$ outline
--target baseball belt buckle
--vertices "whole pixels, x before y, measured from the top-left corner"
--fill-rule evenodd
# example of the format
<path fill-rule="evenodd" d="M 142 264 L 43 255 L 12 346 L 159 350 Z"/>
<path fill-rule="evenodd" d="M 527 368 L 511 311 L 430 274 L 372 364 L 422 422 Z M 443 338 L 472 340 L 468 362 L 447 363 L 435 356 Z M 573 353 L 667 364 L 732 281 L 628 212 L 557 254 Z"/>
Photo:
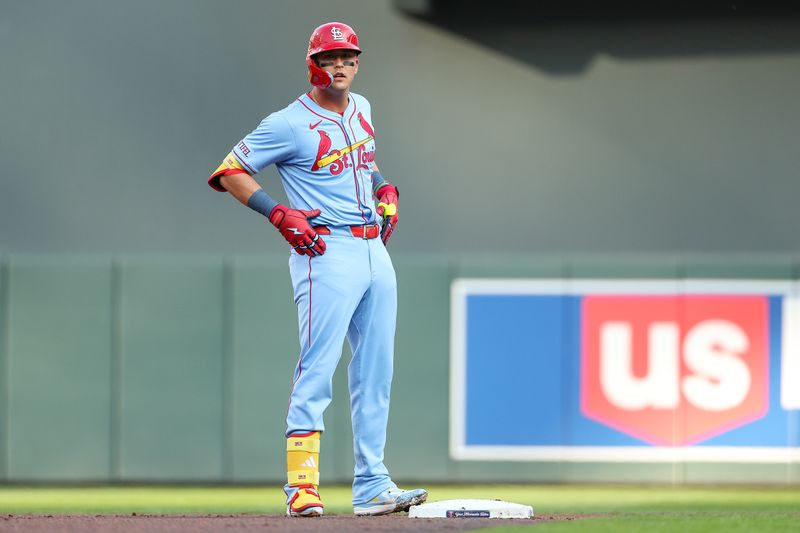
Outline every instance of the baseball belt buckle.
<path fill-rule="evenodd" d="M 350 231 L 354 237 L 359 238 L 366 240 L 374 238 L 377 236 L 379 227 L 375 224 L 371 225 L 350 226 Z"/>

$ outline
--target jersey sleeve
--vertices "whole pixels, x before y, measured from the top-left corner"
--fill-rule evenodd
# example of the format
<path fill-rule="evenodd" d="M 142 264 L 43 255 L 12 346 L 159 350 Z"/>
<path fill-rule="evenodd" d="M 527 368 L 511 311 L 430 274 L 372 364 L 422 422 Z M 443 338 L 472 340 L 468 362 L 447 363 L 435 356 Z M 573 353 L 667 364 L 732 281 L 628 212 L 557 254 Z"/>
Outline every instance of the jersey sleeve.
<path fill-rule="evenodd" d="M 234 154 L 231 151 L 224 159 L 223 161 L 211 175 L 208 180 L 208 184 L 214 189 L 219 192 L 227 192 L 220 182 L 220 178 L 223 176 L 241 173 L 249 174 Z"/>
<path fill-rule="evenodd" d="M 249 174 L 254 175 L 271 164 L 277 163 L 288 160 L 294 155 L 296 148 L 294 134 L 288 121 L 279 113 L 273 113 L 263 120 L 257 128 L 243 139 L 231 151 Z"/>

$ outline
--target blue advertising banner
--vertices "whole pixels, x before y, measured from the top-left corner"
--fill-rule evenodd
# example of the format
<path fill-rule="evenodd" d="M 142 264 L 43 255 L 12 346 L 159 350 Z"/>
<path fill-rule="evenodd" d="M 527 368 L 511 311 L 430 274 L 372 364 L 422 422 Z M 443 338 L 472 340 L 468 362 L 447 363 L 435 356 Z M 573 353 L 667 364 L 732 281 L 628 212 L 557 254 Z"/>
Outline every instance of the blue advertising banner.
<path fill-rule="evenodd" d="M 454 281 L 451 292 L 451 456 L 458 460 L 689 461 L 800 462 L 800 286 L 796 282 L 724 280 L 510 280 L 462 279 Z"/>

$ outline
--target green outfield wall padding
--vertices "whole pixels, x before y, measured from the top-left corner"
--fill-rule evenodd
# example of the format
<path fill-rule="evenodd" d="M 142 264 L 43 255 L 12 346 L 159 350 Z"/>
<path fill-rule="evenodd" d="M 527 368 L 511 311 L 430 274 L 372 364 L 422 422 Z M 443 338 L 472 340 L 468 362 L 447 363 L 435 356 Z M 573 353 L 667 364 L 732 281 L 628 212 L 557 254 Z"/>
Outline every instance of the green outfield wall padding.
<path fill-rule="evenodd" d="M 121 405 L 122 417 L 120 451 L 122 478 L 126 480 L 219 480 L 222 473 L 223 382 L 222 297 L 223 263 L 221 259 L 156 259 L 149 260 L 133 259 L 124 263 L 122 270 L 121 335 Z"/>
<path fill-rule="evenodd" d="M 646 279 L 674 279 L 680 276 L 677 258 L 673 257 L 657 255 L 645 255 L 637 256 L 614 254 L 592 254 L 583 256 L 574 257 L 565 263 L 564 277 L 573 278 L 601 278 Z"/>
<path fill-rule="evenodd" d="M 285 482 L 285 414 L 300 345 L 286 254 L 226 256 L 101 256 L 11 255 L 0 262 L 0 370 L 0 419 L 3 480 L 50 482 L 116 481 L 265 483 L 279 485 Z M 610 464 L 569 462 L 453 461 L 449 456 L 450 286 L 455 278 L 568 278 L 679 279 L 690 273 L 693 277 L 796 280 L 799 262 L 792 256 L 690 256 L 648 255 L 514 256 L 398 254 L 394 261 L 398 284 L 398 315 L 392 403 L 385 462 L 399 482 L 523 482 L 720 483 L 800 483 L 798 464 L 742 465 L 662 463 L 656 464 Z M 323 483 L 349 483 L 354 475 L 347 377 L 350 350 L 346 342 L 334 381 L 334 398 L 326 413 L 320 465 Z M 573 372 L 554 361 L 545 378 L 557 380 Z M 513 367 L 514 345 L 498 354 L 498 364 Z M 525 320 L 508 328 L 525 334 Z M 575 338 L 574 332 L 564 331 L 566 343 Z M 800 425 L 796 411 L 789 424 Z M 530 410 L 519 415 L 530 423 Z M 532 388 L 541 376 L 531 376 Z"/>
<path fill-rule="evenodd" d="M 461 278 L 560 278 L 568 275 L 568 270 L 563 257 L 557 256 L 535 256 L 514 254 L 506 257 L 499 254 L 486 255 L 478 254 L 469 254 L 450 261 L 452 278 Z"/>
<path fill-rule="evenodd" d="M 262 480 L 281 481 L 286 477 L 285 458 L 285 421 L 287 402 L 298 354 L 298 339 L 295 333 L 297 321 L 288 271 L 286 256 L 262 258 L 238 258 L 230 262 L 232 276 L 230 317 L 232 344 L 232 393 L 233 401 L 226 415 L 232 418 L 231 460 L 232 468 L 229 478 L 241 481 L 257 481 Z"/>
<path fill-rule="evenodd" d="M 8 280 L 9 270 L 6 257 L 0 255 L 0 481 L 7 480 L 9 431 L 8 422 L 8 385 L 9 381 L 8 370 L 8 349 L 10 328 L 9 321 L 9 303 Z"/>
<path fill-rule="evenodd" d="M 386 454 L 386 462 L 391 471 L 417 480 L 432 477 L 443 479 L 449 478 L 450 463 L 447 456 L 449 388 L 448 383 L 449 355 L 448 351 L 450 262 L 442 258 L 407 259 L 400 257 L 395 262 L 398 286 L 398 315 L 393 388 Z"/>
<path fill-rule="evenodd" d="M 322 437 L 322 443 L 320 473 L 324 483 L 335 481 L 346 483 L 352 482 L 354 469 L 352 429 L 349 406 L 349 396 L 347 367 L 352 356 L 349 346 L 345 340 L 342 355 L 333 380 L 333 397 L 332 402 L 325 414 L 325 431 Z"/>
<path fill-rule="evenodd" d="M 716 483 L 727 484 L 765 484 L 779 482 L 783 484 L 797 484 L 800 480 L 800 464 L 789 465 L 783 464 L 764 464 L 760 465 L 746 464 L 731 464 L 725 465 L 695 464 L 689 463 L 682 466 L 682 478 L 675 481 L 682 483 L 697 484 L 712 484 Z"/>
<path fill-rule="evenodd" d="M 11 334 L 7 367 L 9 372 L 8 411 L 8 479 L 56 481 L 82 479 L 91 480 L 107 480 L 110 472 L 110 382 L 109 349 L 111 345 L 108 308 L 111 300 L 110 259 L 17 258 L 11 261 L 9 278 Z"/>
<path fill-rule="evenodd" d="M 681 262 L 679 276 L 687 278 L 722 278 L 745 279 L 792 279 L 796 272 L 796 262 L 785 256 L 764 255 L 739 257 L 727 262 L 722 263 L 712 255 L 707 257 L 699 256 L 686 258 Z"/>

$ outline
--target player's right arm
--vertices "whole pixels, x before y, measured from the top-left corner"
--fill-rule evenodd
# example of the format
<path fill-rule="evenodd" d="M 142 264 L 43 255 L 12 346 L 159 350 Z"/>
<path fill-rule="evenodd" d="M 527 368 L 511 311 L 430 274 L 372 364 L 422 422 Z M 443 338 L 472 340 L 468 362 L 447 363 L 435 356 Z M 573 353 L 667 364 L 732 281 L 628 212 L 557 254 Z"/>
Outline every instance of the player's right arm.
<path fill-rule="evenodd" d="M 208 182 L 211 187 L 220 192 L 228 192 L 244 205 L 265 216 L 272 223 L 299 254 L 312 256 L 324 254 L 326 245 L 309 223 L 309 219 L 320 215 L 319 209 L 309 211 L 291 209 L 277 202 L 266 193 L 251 175 L 268 165 L 289 157 L 293 148 L 293 138 L 290 131 L 283 131 L 289 124 L 273 115 L 263 121 L 257 130 L 250 134 L 229 153 L 209 178 Z"/>
<path fill-rule="evenodd" d="M 309 219 L 317 216 L 321 213 L 318 209 L 311 211 L 291 209 L 275 201 L 265 192 L 252 176 L 243 171 L 224 173 L 218 176 L 218 185 L 232 195 L 240 202 L 267 217 L 270 221 L 299 254 L 313 256 L 325 253 L 326 245 L 309 223 Z"/>
<path fill-rule="evenodd" d="M 253 177 L 243 171 L 242 172 L 225 174 L 219 177 L 219 182 L 222 187 L 244 205 L 248 205 L 249 200 L 255 192 L 262 189 Z"/>

